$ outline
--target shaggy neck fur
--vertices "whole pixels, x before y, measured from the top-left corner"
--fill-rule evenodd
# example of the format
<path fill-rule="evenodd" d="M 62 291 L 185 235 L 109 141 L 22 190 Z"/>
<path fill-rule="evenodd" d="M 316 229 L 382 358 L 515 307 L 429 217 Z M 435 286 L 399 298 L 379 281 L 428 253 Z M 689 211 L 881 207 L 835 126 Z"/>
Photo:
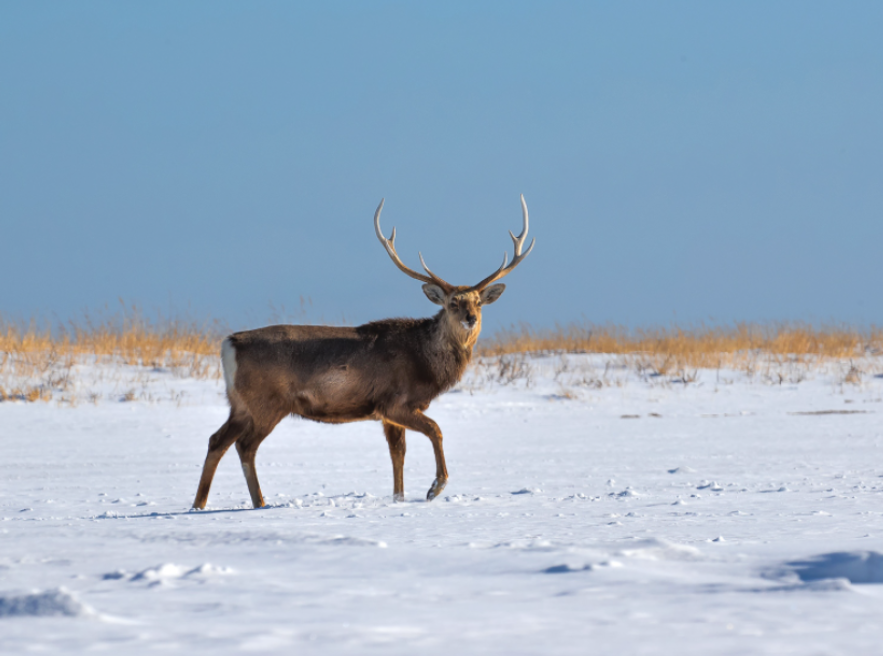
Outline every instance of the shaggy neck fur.
<path fill-rule="evenodd" d="M 431 351 L 429 360 L 432 364 L 433 373 L 442 390 L 448 389 L 457 383 L 465 372 L 473 354 L 473 348 L 477 340 L 480 330 L 480 320 L 471 331 L 466 330 L 444 310 L 442 310 L 430 320 L 430 332 L 432 337 L 428 342 L 428 346 Z"/>

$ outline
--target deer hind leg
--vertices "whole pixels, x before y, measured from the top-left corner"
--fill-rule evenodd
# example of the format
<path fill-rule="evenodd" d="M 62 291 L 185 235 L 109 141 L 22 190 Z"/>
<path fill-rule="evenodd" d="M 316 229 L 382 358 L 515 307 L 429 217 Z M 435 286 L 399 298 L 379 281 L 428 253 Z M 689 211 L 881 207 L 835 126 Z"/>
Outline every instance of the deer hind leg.
<path fill-rule="evenodd" d="M 427 494 L 427 500 L 431 501 L 439 495 L 446 485 L 448 478 L 442 443 L 442 433 L 438 425 L 431 419 L 418 410 L 398 409 L 384 415 L 385 421 L 408 429 L 423 433 L 430 439 L 433 447 L 436 463 L 436 477 Z"/>
<path fill-rule="evenodd" d="M 384 421 L 383 424 L 384 433 L 388 443 L 393 468 L 394 484 L 394 492 L 393 496 L 395 501 L 404 501 L 403 467 L 405 458 L 406 448 L 405 429 L 400 426 Z"/>
<path fill-rule="evenodd" d="M 248 417 L 238 416 L 232 412 L 230 416 L 223 426 L 210 437 L 208 450 L 193 507 L 197 509 L 204 509 L 206 505 L 214 475 L 218 465 L 224 455 L 231 445 L 239 439 L 241 435 L 249 429 L 250 421 Z"/>
<path fill-rule="evenodd" d="M 257 451 L 261 443 L 272 431 L 281 419 L 281 417 L 266 425 L 258 425 L 252 424 L 251 429 L 236 442 L 236 446 L 240 459 L 242 468 L 254 508 L 260 508 L 266 506 L 256 472 L 255 460 Z"/>

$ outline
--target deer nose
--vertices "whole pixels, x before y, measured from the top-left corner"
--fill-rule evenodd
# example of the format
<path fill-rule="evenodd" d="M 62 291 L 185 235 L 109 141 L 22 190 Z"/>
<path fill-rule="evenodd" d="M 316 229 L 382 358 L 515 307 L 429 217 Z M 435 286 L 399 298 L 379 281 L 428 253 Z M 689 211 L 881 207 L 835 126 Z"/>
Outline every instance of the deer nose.
<path fill-rule="evenodd" d="M 474 315 L 467 315 L 463 323 L 467 325 L 470 329 L 474 327 L 477 321 L 477 317 Z"/>

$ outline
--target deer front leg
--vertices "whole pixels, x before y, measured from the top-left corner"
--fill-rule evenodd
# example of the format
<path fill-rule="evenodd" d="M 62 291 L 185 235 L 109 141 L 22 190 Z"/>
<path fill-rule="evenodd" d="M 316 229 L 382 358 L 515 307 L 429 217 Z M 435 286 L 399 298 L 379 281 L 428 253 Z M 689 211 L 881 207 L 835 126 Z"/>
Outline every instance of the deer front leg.
<path fill-rule="evenodd" d="M 431 501 L 439 495 L 446 485 L 448 478 L 442 443 L 442 432 L 436 423 L 418 410 L 395 409 L 384 415 L 385 422 L 391 423 L 406 429 L 414 430 L 422 433 L 430 439 L 433 447 L 436 463 L 436 477 L 427 494 L 427 500 Z"/>
<path fill-rule="evenodd" d="M 406 450 L 405 429 L 399 426 L 384 421 L 383 424 L 384 433 L 388 443 L 393 468 L 394 484 L 394 501 L 404 501 L 403 467 L 404 463 Z"/>

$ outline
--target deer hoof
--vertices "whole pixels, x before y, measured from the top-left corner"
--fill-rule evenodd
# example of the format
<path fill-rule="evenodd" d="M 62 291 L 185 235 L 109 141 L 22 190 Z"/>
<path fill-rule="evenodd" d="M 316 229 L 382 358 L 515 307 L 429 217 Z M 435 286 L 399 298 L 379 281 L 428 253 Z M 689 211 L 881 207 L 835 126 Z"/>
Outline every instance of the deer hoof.
<path fill-rule="evenodd" d="M 439 495 L 446 486 L 447 480 L 445 479 L 435 479 L 427 494 L 427 501 L 431 501 Z"/>
<path fill-rule="evenodd" d="M 405 500 L 405 495 L 402 493 L 394 493 L 393 497 L 393 501 L 396 502 L 404 502 Z"/>

